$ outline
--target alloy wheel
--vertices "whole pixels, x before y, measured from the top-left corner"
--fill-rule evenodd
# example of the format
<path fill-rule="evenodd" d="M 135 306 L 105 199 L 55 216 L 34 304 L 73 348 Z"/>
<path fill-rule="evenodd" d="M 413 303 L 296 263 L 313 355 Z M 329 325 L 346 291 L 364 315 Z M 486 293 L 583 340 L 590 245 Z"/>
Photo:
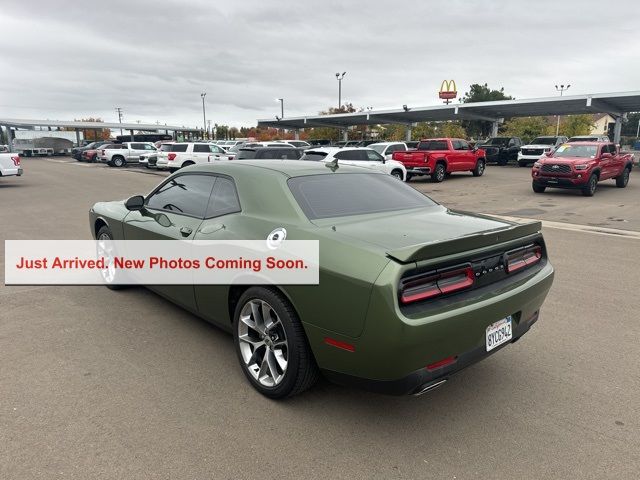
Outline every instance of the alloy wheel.
<path fill-rule="evenodd" d="M 107 284 L 111 284 L 115 279 L 116 274 L 114 260 L 115 255 L 111 237 L 105 232 L 100 234 L 98 238 L 97 250 L 98 256 L 105 257 L 106 268 L 100 271 L 102 277 Z"/>
<path fill-rule="evenodd" d="M 241 356 L 247 370 L 260 384 L 266 387 L 276 387 L 284 378 L 288 367 L 289 351 L 286 333 L 283 325 L 277 313 L 267 302 L 257 299 L 251 299 L 245 303 L 240 313 L 238 324 L 238 337 Z"/>

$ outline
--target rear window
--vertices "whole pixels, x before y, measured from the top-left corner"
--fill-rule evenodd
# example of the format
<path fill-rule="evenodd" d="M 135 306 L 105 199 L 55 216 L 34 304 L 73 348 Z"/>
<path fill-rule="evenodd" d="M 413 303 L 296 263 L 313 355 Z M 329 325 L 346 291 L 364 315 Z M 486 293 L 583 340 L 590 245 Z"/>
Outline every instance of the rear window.
<path fill-rule="evenodd" d="M 530 144 L 535 145 L 555 145 L 556 141 L 556 137 L 535 137 L 530 143 Z"/>
<path fill-rule="evenodd" d="M 159 150 L 163 152 L 167 152 L 171 151 L 171 146 L 172 148 L 173 144 L 162 144 Z"/>
<path fill-rule="evenodd" d="M 393 211 L 433 206 L 435 202 L 404 183 L 389 175 L 381 174 L 350 174 L 327 174 L 297 177 L 289 179 L 288 184 L 293 195 L 305 214 L 310 220 Z"/>
<path fill-rule="evenodd" d="M 307 151 L 301 158 L 301 160 L 312 160 L 317 161 L 321 160 L 327 156 L 327 152 Z"/>
<path fill-rule="evenodd" d="M 173 144 L 169 146 L 169 152 L 186 152 L 188 147 L 188 144 Z"/>
<path fill-rule="evenodd" d="M 448 150 L 448 146 L 446 141 L 427 141 L 419 143 L 417 149 L 420 150 L 434 151 L 439 150 Z"/>

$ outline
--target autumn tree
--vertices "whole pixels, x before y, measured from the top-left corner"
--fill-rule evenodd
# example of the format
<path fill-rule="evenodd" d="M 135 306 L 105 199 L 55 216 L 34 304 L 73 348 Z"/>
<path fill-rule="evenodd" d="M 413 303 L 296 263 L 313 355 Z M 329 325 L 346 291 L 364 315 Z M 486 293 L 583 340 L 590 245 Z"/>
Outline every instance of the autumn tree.
<path fill-rule="evenodd" d="M 108 140 L 111 136 L 111 132 L 109 128 L 105 128 L 100 130 L 92 129 L 84 129 L 80 130 L 83 134 L 83 138 L 89 140 L 91 139 L 96 140 L 100 139 L 104 140 Z M 90 118 L 74 119 L 74 121 L 83 122 L 104 123 L 101 118 L 88 117 Z M 76 130 L 71 128 L 70 131 Z"/>

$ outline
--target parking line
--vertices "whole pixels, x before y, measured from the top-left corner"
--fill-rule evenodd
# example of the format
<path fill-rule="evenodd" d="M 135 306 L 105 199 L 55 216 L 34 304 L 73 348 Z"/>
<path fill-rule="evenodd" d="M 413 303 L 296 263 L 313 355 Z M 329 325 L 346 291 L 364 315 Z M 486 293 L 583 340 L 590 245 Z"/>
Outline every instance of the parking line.
<path fill-rule="evenodd" d="M 627 230 L 617 229 L 605 227 L 600 227 L 567 223 L 543 220 L 532 218 L 528 218 L 504 216 L 492 214 L 486 214 L 486 215 L 510 221 L 514 221 L 520 223 L 535 220 L 540 221 L 543 227 L 547 228 L 585 233 L 601 235 L 614 236 L 620 238 L 626 238 L 640 240 L 640 232 Z"/>

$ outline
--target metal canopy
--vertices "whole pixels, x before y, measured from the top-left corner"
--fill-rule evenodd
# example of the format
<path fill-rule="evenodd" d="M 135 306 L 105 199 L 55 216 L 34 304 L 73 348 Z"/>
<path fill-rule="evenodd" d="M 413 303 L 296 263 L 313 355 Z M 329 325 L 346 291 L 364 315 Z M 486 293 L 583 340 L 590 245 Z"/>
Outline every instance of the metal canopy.
<path fill-rule="evenodd" d="M 316 127 L 327 127 L 344 128 L 355 125 L 396 124 L 404 124 L 409 125 L 415 122 L 457 120 L 478 120 L 497 121 L 504 118 L 530 116 L 565 115 L 591 113 L 607 113 L 616 118 L 627 112 L 640 111 L 640 91 L 633 92 L 606 93 L 549 97 L 545 98 L 452 104 L 400 109 L 298 117 L 279 119 L 258 119 L 258 126 L 292 129 L 298 129 Z"/>
<path fill-rule="evenodd" d="M 127 123 L 113 123 L 93 122 L 71 121 L 45 120 L 17 119 L 10 119 L 0 118 L 0 125 L 4 126 L 17 128 L 32 129 L 37 126 L 40 127 L 50 127 L 80 129 L 102 129 L 106 128 L 111 129 L 154 131 L 165 131 L 163 130 L 186 132 L 199 132 L 203 130 L 191 127 L 151 124 Z"/>

